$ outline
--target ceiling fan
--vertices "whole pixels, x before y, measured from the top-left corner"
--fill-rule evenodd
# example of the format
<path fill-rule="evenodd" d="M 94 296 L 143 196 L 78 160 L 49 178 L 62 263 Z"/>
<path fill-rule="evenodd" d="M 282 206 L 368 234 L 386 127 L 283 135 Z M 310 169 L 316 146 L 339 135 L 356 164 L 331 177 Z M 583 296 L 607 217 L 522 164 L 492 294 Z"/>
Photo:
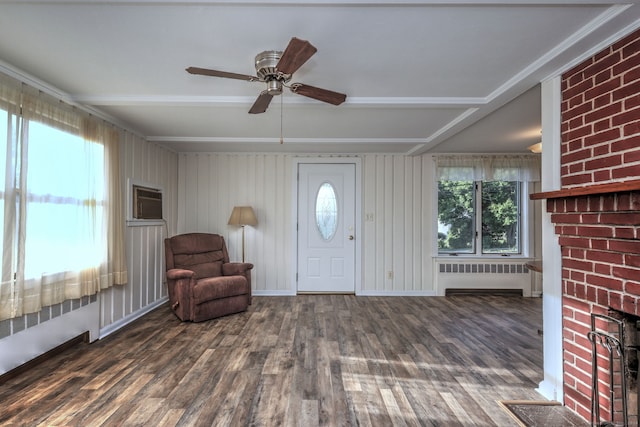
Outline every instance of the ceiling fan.
<path fill-rule="evenodd" d="M 248 113 L 253 114 L 264 113 L 268 107 L 273 97 L 282 93 L 283 86 L 288 88 L 294 93 L 334 105 L 339 105 L 346 100 L 346 95 L 344 94 L 300 83 L 288 84 L 292 77 L 293 73 L 297 70 L 316 53 L 317 49 L 307 41 L 293 37 L 284 51 L 263 51 L 255 57 L 255 67 L 257 76 L 247 75 L 195 67 L 190 67 L 185 70 L 192 74 L 243 80 L 251 82 L 258 81 L 267 83 L 267 89 L 261 92 Z"/>

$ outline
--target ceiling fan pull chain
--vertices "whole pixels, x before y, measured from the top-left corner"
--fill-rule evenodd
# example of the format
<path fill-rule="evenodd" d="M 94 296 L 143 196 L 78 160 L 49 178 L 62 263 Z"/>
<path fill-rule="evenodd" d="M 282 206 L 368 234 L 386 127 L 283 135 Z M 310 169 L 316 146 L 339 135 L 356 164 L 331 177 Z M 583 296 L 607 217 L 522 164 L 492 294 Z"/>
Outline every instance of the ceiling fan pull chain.
<path fill-rule="evenodd" d="M 280 99 L 281 101 L 281 120 L 280 139 L 280 144 L 283 144 L 284 140 L 283 142 L 283 101 L 284 95 L 281 95 Z"/>

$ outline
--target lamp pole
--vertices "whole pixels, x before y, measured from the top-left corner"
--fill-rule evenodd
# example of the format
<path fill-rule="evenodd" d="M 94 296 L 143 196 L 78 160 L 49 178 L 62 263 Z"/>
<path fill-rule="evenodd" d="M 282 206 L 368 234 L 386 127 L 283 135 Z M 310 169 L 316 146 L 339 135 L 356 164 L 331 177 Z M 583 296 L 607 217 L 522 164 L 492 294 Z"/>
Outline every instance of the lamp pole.
<path fill-rule="evenodd" d="M 242 261 L 244 264 L 245 260 L 245 225 L 241 225 L 242 231 Z"/>

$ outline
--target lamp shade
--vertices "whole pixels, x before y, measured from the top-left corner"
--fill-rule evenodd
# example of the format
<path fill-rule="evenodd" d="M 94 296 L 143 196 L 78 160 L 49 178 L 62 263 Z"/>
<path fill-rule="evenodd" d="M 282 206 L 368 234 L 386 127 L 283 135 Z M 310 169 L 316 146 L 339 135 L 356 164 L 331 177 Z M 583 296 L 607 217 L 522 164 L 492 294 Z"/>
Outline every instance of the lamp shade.
<path fill-rule="evenodd" d="M 229 217 L 228 225 L 235 225 L 240 226 L 249 225 L 253 226 L 257 225 L 257 219 L 255 215 L 254 211 L 251 206 L 237 206 L 233 208 L 230 218 Z"/>
<path fill-rule="evenodd" d="M 532 145 L 528 147 L 527 148 L 533 153 L 541 153 L 542 151 L 542 142 L 538 142 L 538 143 Z"/>

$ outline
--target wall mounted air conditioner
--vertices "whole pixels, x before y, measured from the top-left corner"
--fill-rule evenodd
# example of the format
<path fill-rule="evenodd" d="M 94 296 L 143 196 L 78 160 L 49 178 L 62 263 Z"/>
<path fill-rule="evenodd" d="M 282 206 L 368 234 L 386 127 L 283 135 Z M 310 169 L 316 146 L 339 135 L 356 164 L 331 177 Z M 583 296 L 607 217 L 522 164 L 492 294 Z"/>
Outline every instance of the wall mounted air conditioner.
<path fill-rule="evenodd" d="M 141 186 L 134 184 L 132 186 L 132 219 L 159 220 L 163 219 L 162 208 L 162 191 L 159 189 Z"/>

